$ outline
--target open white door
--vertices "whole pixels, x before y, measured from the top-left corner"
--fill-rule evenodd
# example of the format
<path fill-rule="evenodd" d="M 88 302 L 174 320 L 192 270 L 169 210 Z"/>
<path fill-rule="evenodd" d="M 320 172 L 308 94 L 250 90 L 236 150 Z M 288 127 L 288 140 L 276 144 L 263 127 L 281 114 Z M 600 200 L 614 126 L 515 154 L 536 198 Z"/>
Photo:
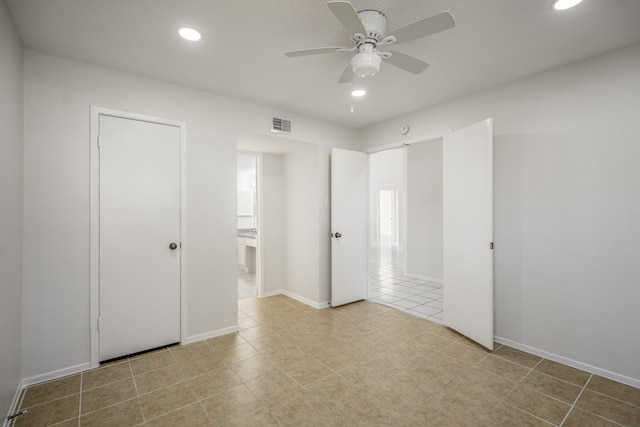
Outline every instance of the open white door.
<path fill-rule="evenodd" d="M 444 323 L 489 349 L 493 349 L 493 198 L 493 157 L 492 150 L 493 142 L 492 119 L 488 119 L 444 136 L 443 149 L 443 235 Z"/>
<path fill-rule="evenodd" d="M 333 148 L 331 162 L 331 190 L 332 272 L 331 303 L 333 307 L 365 299 L 367 295 L 367 229 L 367 157 L 365 153 Z"/>

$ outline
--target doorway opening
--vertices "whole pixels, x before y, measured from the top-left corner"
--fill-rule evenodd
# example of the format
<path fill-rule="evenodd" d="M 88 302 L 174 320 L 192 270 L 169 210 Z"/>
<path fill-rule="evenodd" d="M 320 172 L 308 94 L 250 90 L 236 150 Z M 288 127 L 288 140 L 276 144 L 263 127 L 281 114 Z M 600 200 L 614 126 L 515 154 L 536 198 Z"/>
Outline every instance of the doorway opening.
<path fill-rule="evenodd" d="M 371 154 L 369 164 L 370 202 L 369 300 L 441 323 L 443 319 L 443 292 L 441 271 L 442 257 L 442 220 L 437 211 L 442 209 L 441 141 L 413 144 Z"/>
<path fill-rule="evenodd" d="M 259 187 L 258 156 L 238 153 L 237 162 L 237 258 L 238 280 L 238 299 L 252 298 L 258 296 L 259 282 L 259 262 L 260 258 L 258 240 L 259 231 L 258 208 L 258 191 Z"/>

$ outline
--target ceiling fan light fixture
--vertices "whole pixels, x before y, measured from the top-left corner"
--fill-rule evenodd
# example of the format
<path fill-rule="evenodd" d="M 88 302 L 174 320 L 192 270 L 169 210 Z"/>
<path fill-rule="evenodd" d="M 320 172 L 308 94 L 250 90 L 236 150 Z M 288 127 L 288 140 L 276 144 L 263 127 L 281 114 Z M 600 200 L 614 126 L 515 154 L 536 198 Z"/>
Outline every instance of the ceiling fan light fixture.
<path fill-rule="evenodd" d="M 381 57 L 374 51 L 372 52 L 361 52 L 353 56 L 351 63 L 352 68 L 353 72 L 356 76 L 363 77 L 367 77 L 375 75 L 379 71 L 381 63 Z"/>
<path fill-rule="evenodd" d="M 179 35 L 184 39 L 190 41 L 198 41 L 202 38 L 202 34 L 197 30 L 193 28 L 187 27 L 183 27 L 178 30 Z"/>
<path fill-rule="evenodd" d="M 366 94 L 366 90 L 362 89 L 353 89 L 351 93 L 353 97 L 361 97 L 365 95 Z"/>
<path fill-rule="evenodd" d="M 566 10 L 572 8 L 576 6 L 584 0 L 554 0 L 552 4 L 552 8 L 555 10 L 560 11 Z"/>

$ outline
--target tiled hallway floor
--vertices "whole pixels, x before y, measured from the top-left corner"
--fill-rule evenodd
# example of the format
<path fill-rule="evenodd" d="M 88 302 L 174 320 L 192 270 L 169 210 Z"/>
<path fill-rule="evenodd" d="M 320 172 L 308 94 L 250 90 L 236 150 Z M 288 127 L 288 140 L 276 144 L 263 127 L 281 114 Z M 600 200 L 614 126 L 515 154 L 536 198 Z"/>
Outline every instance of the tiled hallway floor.
<path fill-rule="evenodd" d="M 183 346 L 175 346 L 112 363 L 94 370 L 29 387 L 21 398 L 21 406 L 29 411 L 17 419 L 20 426 L 276 426 L 640 426 L 640 390 L 501 345 L 490 353 L 440 324 L 367 301 L 363 301 L 334 309 L 317 310 L 283 296 L 259 299 L 255 298 L 238 301 L 240 332 Z"/>
<path fill-rule="evenodd" d="M 381 304 L 424 318 L 440 323 L 443 319 L 443 291 L 441 283 L 406 276 L 401 268 L 401 261 L 394 246 L 385 245 L 370 249 L 369 256 L 369 300 Z"/>
<path fill-rule="evenodd" d="M 249 273 L 238 269 L 238 300 L 256 297 L 257 293 L 256 284 L 256 273 Z"/>

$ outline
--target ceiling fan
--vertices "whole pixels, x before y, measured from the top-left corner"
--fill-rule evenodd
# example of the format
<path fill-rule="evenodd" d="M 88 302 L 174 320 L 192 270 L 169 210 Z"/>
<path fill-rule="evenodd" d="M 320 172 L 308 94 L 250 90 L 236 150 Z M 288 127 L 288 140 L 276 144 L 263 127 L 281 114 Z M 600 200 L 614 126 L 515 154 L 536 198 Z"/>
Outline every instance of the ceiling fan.
<path fill-rule="evenodd" d="M 357 12 L 349 1 L 330 1 L 326 4 L 334 15 L 349 32 L 353 47 L 322 47 L 285 52 L 286 57 L 295 57 L 319 54 L 342 52 L 356 52 L 337 83 L 348 83 L 352 81 L 354 75 L 361 77 L 367 77 L 376 74 L 379 70 L 382 60 L 401 69 L 415 74 L 422 73 L 429 65 L 421 60 L 399 52 L 379 51 L 377 47 L 406 42 L 440 32 L 455 27 L 454 17 L 449 12 L 444 12 L 413 23 L 386 34 L 386 15 L 380 11 L 367 9 Z"/>

